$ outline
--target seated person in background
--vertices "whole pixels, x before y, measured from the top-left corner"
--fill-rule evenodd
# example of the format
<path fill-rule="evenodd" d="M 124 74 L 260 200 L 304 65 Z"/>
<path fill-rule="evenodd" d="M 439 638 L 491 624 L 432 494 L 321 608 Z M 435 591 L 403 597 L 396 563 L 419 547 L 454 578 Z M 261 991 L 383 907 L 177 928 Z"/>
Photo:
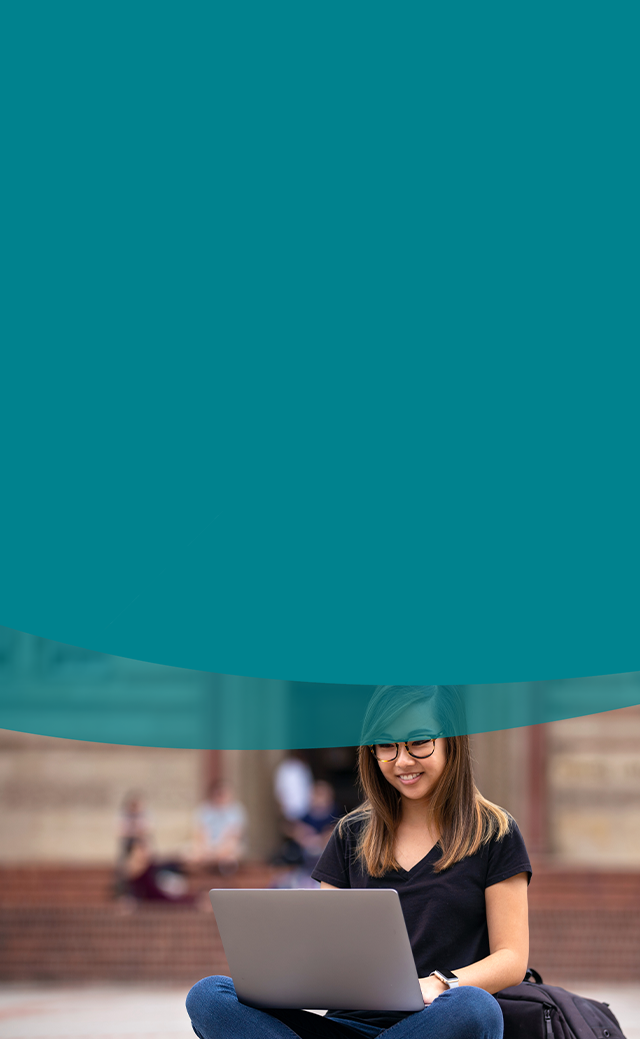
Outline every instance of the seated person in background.
<path fill-rule="evenodd" d="M 130 838 L 129 847 L 122 867 L 128 897 L 137 901 L 158 901 L 185 904 L 193 904 L 194 896 L 188 893 L 188 882 L 177 870 L 175 864 L 155 863 L 148 840 L 144 835 Z"/>
<path fill-rule="evenodd" d="M 194 851 L 190 858 L 191 865 L 217 867 L 221 874 L 235 872 L 245 852 L 245 834 L 247 822 L 247 815 L 244 806 L 234 798 L 232 787 L 227 781 L 220 779 L 211 783 L 207 800 L 196 810 L 196 837 Z"/>
<path fill-rule="evenodd" d="M 126 873 L 126 866 L 128 858 L 136 840 L 142 838 L 148 841 L 150 839 L 151 829 L 149 817 L 142 794 L 137 791 L 129 791 L 124 797 L 119 810 L 118 819 L 118 853 L 116 866 L 115 887 L 115 895 L 120 896 L 126 896 L 128 889 L 128 879 Z"/>
<path fill-rule="evenodd" d="M 130 791 L 124 798 L 120 809 L 118 830 L 120 841 L 120 849 L 123 856 L 127 856 L 133 839 L 139 837 L 148 837 L 150 833 L 150 822 L 142 794 L 137 791 Z"/>
<path fill-rule="evenodd" d="M 314 783 L 312 788 L 309 808 L 305 815 L 294 824 L 293 836 L 303 850 L 305 863 L 314 865 L 325 847 L 337 820 L 334 789 L 330 784 L 323 780 L 319 780 Z"/>

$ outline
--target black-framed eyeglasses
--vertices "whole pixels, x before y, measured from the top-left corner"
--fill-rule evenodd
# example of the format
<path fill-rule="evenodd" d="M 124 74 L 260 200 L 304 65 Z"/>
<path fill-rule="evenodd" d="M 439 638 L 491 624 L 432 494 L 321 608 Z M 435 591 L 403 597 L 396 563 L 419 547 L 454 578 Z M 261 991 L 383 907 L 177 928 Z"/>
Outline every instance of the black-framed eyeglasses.
<path fill-rule="evenodd" d="M 393 761 L 397 758 L 400 746 L 404 746 L 409 754 L 411 756 L 419 760 L 430 757 L 435 751 L 435 747 L 436 739 L 441 737 L 441 733 L 433 737 L 416 739 L 407 741 L 384 743 L 379 743 L 370 745 L 370 749 L 375 758 L 381 762 L 388 762 Z"/>

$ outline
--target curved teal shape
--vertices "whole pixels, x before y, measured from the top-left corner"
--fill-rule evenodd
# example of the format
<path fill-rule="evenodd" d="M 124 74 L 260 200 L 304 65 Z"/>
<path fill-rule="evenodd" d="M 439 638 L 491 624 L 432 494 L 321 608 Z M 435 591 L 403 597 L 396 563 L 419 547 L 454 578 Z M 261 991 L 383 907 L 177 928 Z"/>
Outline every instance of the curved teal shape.
<path fill-rule="evenodd" d="M 640 540 L 638 536 L 638 408 L 640 313 L 637 303 L 637 244 L 640 240 L 639 3 L 541 0 L 535 7 L 504 2 L 302 4 L 298 0 L 168 3 L 33 2 L 3 4 L 0 73 L 3 98 L 2 228 L 3 348 L 0 423 L 2 470 L 0 624 L 74 646 L 190 670 L 322 684 L 451 683 L 486 686 L 637 671 L 640 667 Z"/>
<path fill-rule="evenodd" d="M 66 738 L 117 744 L 195 748 L 303 748 L 358 745 L 366 707 L 374 686 L 297 683 L 197 672 L 95 653 L 0 628 L 0 727 Z M 640 704 L 640 672 L 548 682 L 475 685 L 461 686 L 466 712 L 466 724 L 445 734 L 450 735 L 526 726 Z"/>

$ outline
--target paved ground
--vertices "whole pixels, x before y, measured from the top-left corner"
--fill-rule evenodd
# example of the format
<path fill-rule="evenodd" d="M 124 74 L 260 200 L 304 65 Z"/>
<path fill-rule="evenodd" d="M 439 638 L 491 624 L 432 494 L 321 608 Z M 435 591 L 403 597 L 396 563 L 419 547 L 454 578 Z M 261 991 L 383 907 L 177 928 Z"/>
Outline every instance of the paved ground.
<path fill-rule="evenodd" d="M 103 1039 L 131 1037 L 140 1039 L 194 1039 L 184 1007 L 185 991 L 172 989 L 132 986 L 60 987 L 52 988 L 41 986 L 8 985 L 0 987 L 0 1035 L 5 1039 Z"/>
<path fill-rule="evenodd" d="M 186 990 L 166 987 L 136 986 L 51 987 L 27 985 L 0 985 L 0 1039 L 195 1039 L 183 1007 Z M 618 1017 L 627 1039 L 640 1039 L 640 985 L 590 984 L 566 981 L 564 986 L 583 995 L 609 1002 Z"/>

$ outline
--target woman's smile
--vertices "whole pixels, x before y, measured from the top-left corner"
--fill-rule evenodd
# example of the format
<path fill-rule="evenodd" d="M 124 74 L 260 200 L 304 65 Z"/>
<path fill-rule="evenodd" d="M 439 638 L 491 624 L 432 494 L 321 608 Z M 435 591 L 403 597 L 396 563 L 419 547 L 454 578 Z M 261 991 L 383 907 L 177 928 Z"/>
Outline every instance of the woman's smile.
<path fill-rule="evenodd" d="M 404 774 L 400 774 L 396 777 L 405 785 L 408 785 L 416 782 L 424 773 L 420 772 L 415 772 L 413 773 Z"/>
<path fill-rule="evenodd" d="M 421 769 L 413 765 L 403 764 L 403 770 L 394 769 L 387 771 L 390 766 L 381 766 L 386 779 L 402 794 L 412 801 L 416 799 L 420 801 L 429 795 L 438 777 L 438 771 L 431 769 Z"/>

